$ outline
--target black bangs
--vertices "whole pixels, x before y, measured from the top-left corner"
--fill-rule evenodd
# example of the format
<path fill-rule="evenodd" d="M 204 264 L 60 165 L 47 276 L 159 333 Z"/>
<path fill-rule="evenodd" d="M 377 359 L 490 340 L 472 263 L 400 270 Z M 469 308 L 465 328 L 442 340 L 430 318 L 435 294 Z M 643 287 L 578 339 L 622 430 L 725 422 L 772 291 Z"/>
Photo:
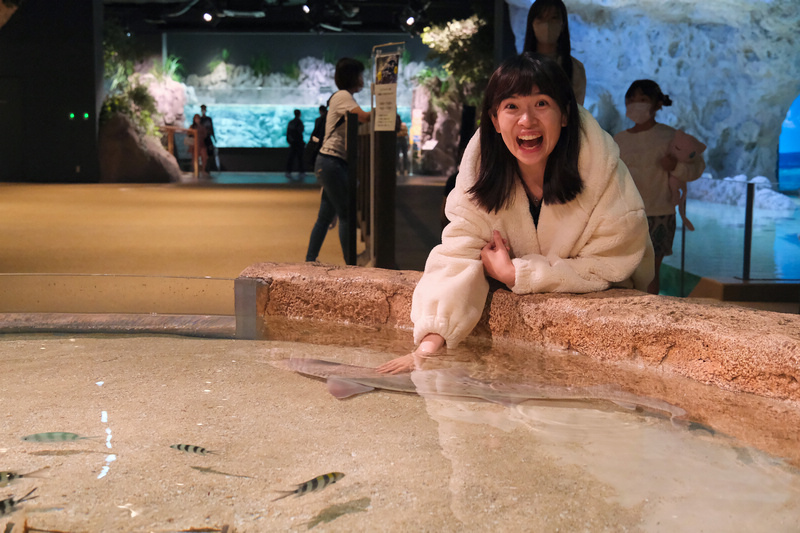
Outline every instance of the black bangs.
<path fill-rule="evenodd" d="M 525 54 L 509 61 L 496 72 L 493 80 L 496 90 L 489 111 L 492 116 L 496 116 L 497 109 L 503 100 L 518 95 L 530 95 L 535 87 L 541 93 L 553 98 L 564 113 L 568 112 L 569 106 L 563 90 L 558 82 L 564 74 L 558 65 L 548 62 L 540 62 Z M 522 68 L 523 65 L 532 61 L 538 63 L 537 69 Z M 554 71 L 554 66 L 558 71 Z"/>

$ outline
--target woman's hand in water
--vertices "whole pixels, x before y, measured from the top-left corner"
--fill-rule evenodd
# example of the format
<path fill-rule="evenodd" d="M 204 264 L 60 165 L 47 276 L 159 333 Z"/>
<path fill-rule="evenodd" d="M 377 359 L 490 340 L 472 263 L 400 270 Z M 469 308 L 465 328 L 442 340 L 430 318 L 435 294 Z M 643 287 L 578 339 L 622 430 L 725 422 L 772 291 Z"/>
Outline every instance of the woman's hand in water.
<path fill-rule="evenodd" d="M 493 278 L 503 283 L 510 288 L 514 286 L 516 277 L 516 271 L 513 263 L 510 258 L 509 249 L 506 240 L 501 237 L 500 232 L 494 229 L 492 240 L 483 247 L 481 251 L 481 259 L 488 275 Z"/>
<path fill-rule="evenodd" d="M 414 352 L 396 358 L 376 368 L 376 372 L 395 374 L 405 372 L 409 372 L 416 369 L 420 360 L 438 351 L 444 344 L 444 338 L 437 334 L 431 333 L 424 337 L 419 346 Z"/>
<path fill-rule="evenodd" d="M 386 373 L 395 374 L 413 371 L 416 367 L 416 359 L 421 356 L 416 354 L 416 351 L 408 354 L 398 357 L 376 368 L 376 371 L 380 373 Z"/>

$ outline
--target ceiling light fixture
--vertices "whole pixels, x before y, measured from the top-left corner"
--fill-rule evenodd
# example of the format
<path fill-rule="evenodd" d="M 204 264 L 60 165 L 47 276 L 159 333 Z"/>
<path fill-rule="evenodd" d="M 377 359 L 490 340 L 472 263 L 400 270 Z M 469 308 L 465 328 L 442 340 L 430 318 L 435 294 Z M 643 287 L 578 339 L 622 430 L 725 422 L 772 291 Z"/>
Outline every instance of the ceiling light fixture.
<path fill-rule="evenodd" d="M 420 33 L 421 29 L 426 25 L 425 12 L 430 5 L 430 1 L 418 1 L 410 0 L 396 15 L 395 24 L 407 33 L 414 35 Z"/>

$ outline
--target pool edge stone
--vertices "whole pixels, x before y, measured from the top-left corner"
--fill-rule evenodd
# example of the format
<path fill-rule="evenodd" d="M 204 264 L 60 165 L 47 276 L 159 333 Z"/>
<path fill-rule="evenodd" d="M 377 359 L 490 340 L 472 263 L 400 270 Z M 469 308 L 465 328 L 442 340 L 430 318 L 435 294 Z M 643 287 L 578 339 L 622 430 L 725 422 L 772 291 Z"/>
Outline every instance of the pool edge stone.
<path fill-rule="evenodd" d="M 568 349 L 599 360 L 630 363 L 654 369 L 672 372 L 731 391 L 752 393 L 768 397 L 800 401 L 800 316 L 744 308 L 728 304 L 652 295 L 633 290 L 615 289 L 589 294 L 564 294 L 560 293 L 517 295 L 505 289 L 497 289 L 492 292 L 474 335 L 532 343 L 558 349 Z M 310 263 L 256 263 L 246 268 L 240 275 L 236 285 L 250 284 L 256 292 L 255 327 L 260 338 L 281 339 L 280 331 L 269 331 L 270 319 L 302 319 L 324 322 L 408 330 L 409 348 L 411 344 L 410 298 L 422 272 Z M 237 325 L 240 294 L 237 290 Z"/>

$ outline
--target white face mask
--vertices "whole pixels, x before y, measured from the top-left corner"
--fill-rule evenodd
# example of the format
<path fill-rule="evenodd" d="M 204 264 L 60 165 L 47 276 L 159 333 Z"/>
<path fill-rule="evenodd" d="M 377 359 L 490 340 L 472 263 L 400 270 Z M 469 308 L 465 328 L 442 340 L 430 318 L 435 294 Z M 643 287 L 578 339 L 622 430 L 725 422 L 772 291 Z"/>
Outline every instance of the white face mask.
<path fill-rule="evenodd" d="M 539 43 L 552 45 L 557 43 L 557 42 L 562 30 L 562 21 L 559 19 L 555 19 L 547 21 L 541 21 L 538 19 L 534 19 L 533 26 L 534 32 L 536 39 Z"/>
<path fill-rule="evenodd" d="M 654 117 L 654 113 L 652 111 L 652 106 L 650 103 L 642 102 L 632 103 L 626 105 L 626 117 L 627 117 L 637 124 L 642 124 L 647 122 Z"/>

